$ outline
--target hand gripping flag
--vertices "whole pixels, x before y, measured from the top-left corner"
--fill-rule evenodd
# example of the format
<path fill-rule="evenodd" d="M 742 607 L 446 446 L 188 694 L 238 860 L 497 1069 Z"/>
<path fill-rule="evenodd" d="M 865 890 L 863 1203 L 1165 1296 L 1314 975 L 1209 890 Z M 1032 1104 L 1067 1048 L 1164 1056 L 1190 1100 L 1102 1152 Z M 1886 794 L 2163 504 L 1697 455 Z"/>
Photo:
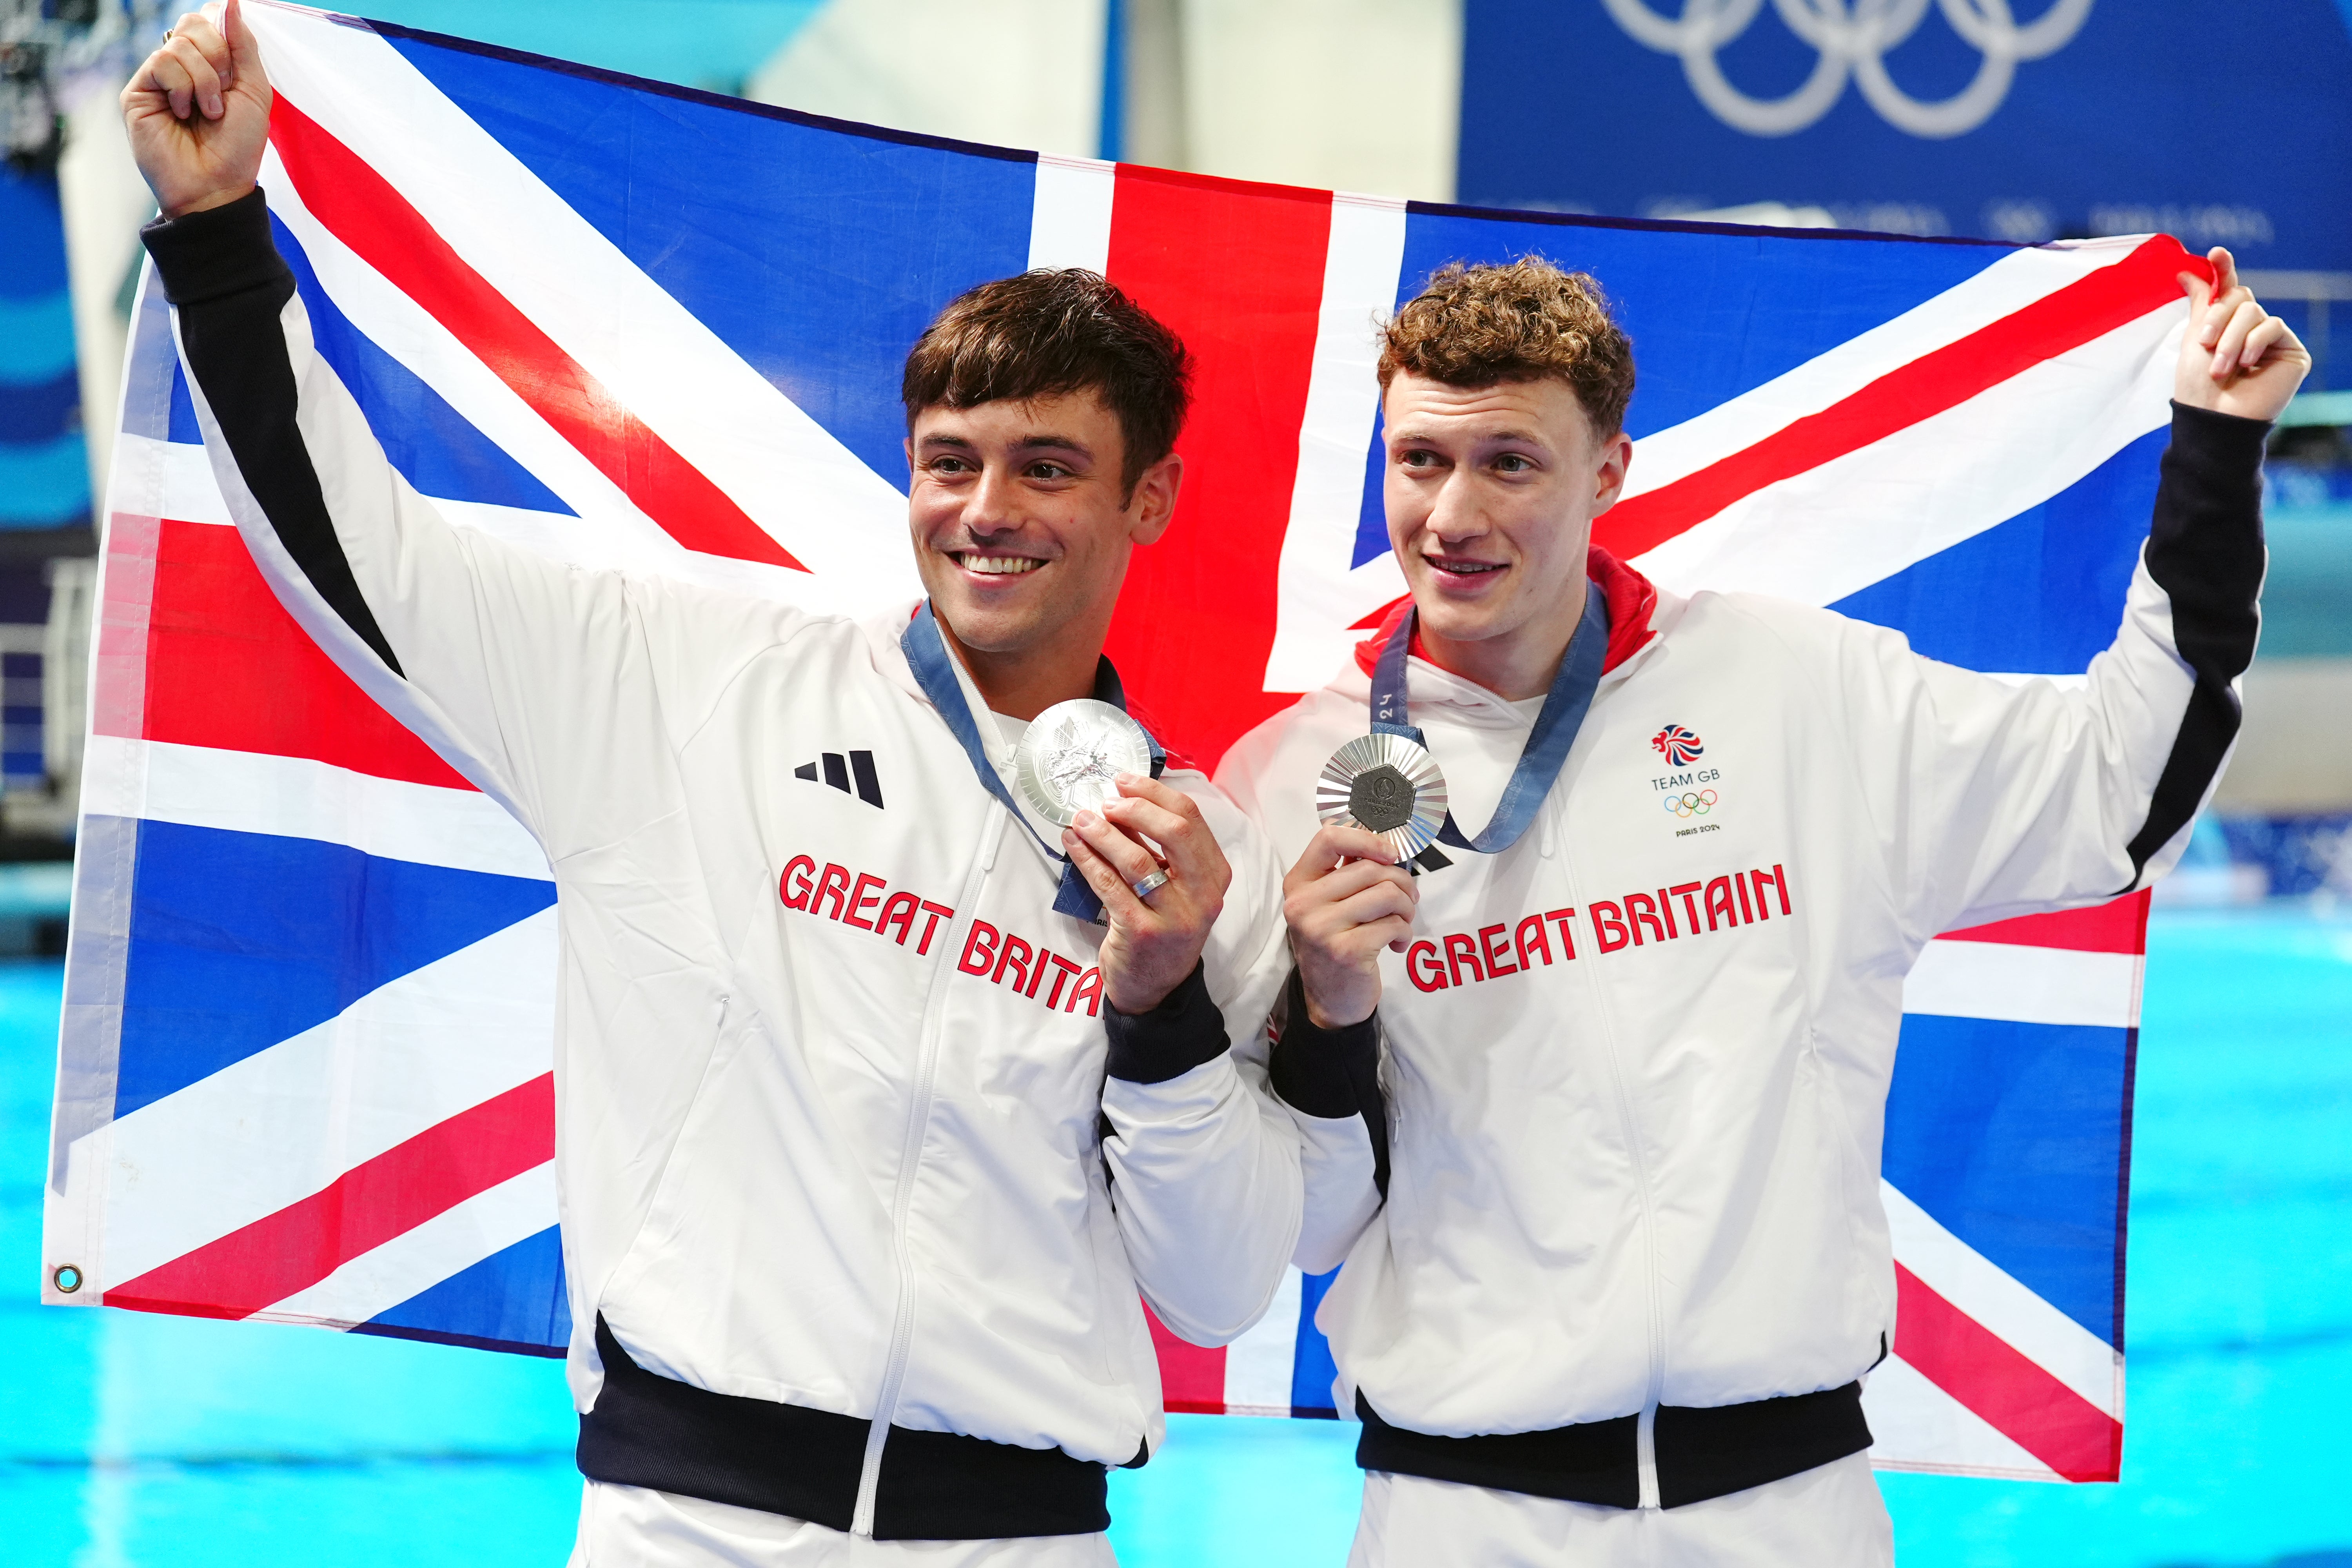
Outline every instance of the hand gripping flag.
<path fill-rule="evenodd" d="M 1168 739 L 1202 761 L 1332 672 L 1402 589 L 1380 519 L 1372 325 L 1443 261 L 1541 254 L 1605 280 L 1641 353 L 1632 487 L 1600 541 L 1669 586 L 1761 589 L 1899 627 L 1924 654 L 2003 676 L 2076 681 L 2113 634 L 2150 512 L 2188 258 L 2168 238 L 2018 247 L 1460 210 L 1012 153 L 848 125 L 286 5 L 250 6 L 278 92 L 263 181 L 318 343 L 398 468 L 455 521 L 574 562 L 665 572 L 848 612 L 911 597 L 897 383 L 904 352 L 939 307 L 971 284 L 1040 264 L 1099 268 L 1181 332 L 1200 361 L 1182 510 L 1165 541 L 1137 557 L 1110 651 Z M 553 888 L 523 830 L 342 674 L 264 586 L 214 484 L 152 278 L 140 292 L 112 479 L 45 1237 L 46 1300 L 300 1323 L 547 1354 L 568 1338 L 552 1177 Z M 1899 1333 L 1866 1393 L 1880 1464 L 1999 1476 L 2113 1479 L 2121 1452 L 2124 1198 L 2146 900 L 2009 922 L 1934 942 L 1910 978 L 1883 1163 L 1899 1287 Z M 1225 1350 L 1160 1339 L 1171 1409 L 1331 1415 L 1332 1363 L 1311 1318 L 1328 1279 L 1293 1278 L 1263 1323 Z"/>

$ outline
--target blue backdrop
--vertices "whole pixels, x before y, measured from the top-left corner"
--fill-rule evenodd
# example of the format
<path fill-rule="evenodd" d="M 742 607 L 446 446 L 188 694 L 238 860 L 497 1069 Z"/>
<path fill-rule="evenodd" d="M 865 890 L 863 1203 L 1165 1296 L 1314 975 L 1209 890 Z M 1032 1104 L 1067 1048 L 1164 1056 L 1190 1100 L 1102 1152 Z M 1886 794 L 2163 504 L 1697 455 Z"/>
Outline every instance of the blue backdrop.
<path fill-rule="evenodd" d="M 23 174 L 0 163 L 0 529 L 46 528 L 82 521 L 90 510 L 89 482 L 81 432 L 74 332 L 57 181 L 50 174 Z"/>
<path fill-rule="evenodd" d="M 1843 226 L 2026 240 L 2164 229 L 2195 247 L 2227 243 L 2247 267 L 2352 269 L 2352 0 L 1466 0 L 1459 184 L 1463 203 L 1654 216 L 1763 201 L 1826 206 Z M 1902 41 L 1841 53 L 1824 30 L 1870 11 L 1885 11 Z M 1940 110 L 1932 106 L 1967 92 L 2005 36 L 1988 17 L 2002 17 L 2028 53 L 2003 77 L 1997 61 L 1979 98 Z"/>

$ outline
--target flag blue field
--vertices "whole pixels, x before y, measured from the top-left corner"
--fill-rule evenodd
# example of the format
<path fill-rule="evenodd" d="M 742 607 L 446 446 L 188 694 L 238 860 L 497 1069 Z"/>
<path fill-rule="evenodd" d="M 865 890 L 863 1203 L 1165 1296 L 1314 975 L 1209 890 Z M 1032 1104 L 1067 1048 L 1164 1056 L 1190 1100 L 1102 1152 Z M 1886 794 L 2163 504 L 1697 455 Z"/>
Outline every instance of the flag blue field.
<path fill-rule="evenodd" d="M 1637 344 L 1632 484 L 1598 541 L 1667 587 L 1769 591 L 1903 628 L 1924 653 L 2011 679 L 2075 682 L 2113 634 L 2148 518 L 2190 258 L 2161 237 L 2030 247 L 1589 219 L 1407 204 L 946 142 L 804 116 L 398 28 L 262 3 L 249 8 L 278 92 L 263 181 L 320 346 L 397 467 L 457 522 L 583 565 L 626 566 L 847 613 L 912 598 L 897 384 L 903 353 L 934 311 L 971 283 L 1041 264 L 1101 269 L 1181 333 L 1199 360 L 1183 505 L 1167 540 L 1137 560 L 1109 648 L 1156 731 L 1196 763 L 1330 675 L 1404 589 L 1378 531 L 1372 324 L 1443 262 L 1538 253 L 1601 278 Z M 254 570 L 203 453 L 158 289 L 142 289 L 114 468 L 46 1223 L 44 1299 L 559 1353 L 570 1333 L 552 1180 L 553 885 L 537 847 L 503 810 L 322 653 Z M 2142 900 L 2003 923 L 1931 942 L 1910 980 L 1883 1168 L 1901 1306 L 1899 1337 L 1866 1394 L 1882 1466 L 2040 1479 L 2112 1479 L 2122 1442 L 2124 1207 L 2146 910 Z M 1266 1320 L 1230 1348 L 1159 1342 L 1171 1409 L 1331 1415 L 1330 1361 L 1311 1316 L 1327 1281 L 1293 1276 Z"/>

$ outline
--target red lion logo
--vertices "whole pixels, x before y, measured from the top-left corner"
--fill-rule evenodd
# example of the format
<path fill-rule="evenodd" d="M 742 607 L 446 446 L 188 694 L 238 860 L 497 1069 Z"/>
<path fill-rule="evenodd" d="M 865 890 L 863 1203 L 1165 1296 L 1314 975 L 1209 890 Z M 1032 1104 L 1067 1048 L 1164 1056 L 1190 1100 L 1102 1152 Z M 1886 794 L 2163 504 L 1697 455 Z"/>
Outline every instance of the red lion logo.
<path fill-rule="evenodd" d="M 1663 754 L 1672 767 L 1686 766 L 1703 754 L 1704 748 L 1699 737 L 1695 731 L 1677 724 L 1670 723 L 1663 728 L 1651 742 L 1654 750 Z"/>

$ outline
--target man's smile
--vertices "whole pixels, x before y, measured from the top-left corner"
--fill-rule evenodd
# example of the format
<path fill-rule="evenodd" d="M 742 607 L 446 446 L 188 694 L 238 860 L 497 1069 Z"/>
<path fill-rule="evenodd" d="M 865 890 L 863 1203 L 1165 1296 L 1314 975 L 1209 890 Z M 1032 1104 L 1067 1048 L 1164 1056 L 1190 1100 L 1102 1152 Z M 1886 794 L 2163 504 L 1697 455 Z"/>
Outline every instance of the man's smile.
<path fill-rule="evenodd" d="M 1466 557 L 1424 553 L 1421 558 L 1443 586 L 1468 586 L 1506 569 L 1507 563 L 1483 561 Z"/>
<path fill-rule="evenodd" d="M 984 576 L 1007 576 L 1026 574 L 1045 564 L 1044 560 L 1023 556 L 950 551 L 945 552 L 967 572 Z"/>

